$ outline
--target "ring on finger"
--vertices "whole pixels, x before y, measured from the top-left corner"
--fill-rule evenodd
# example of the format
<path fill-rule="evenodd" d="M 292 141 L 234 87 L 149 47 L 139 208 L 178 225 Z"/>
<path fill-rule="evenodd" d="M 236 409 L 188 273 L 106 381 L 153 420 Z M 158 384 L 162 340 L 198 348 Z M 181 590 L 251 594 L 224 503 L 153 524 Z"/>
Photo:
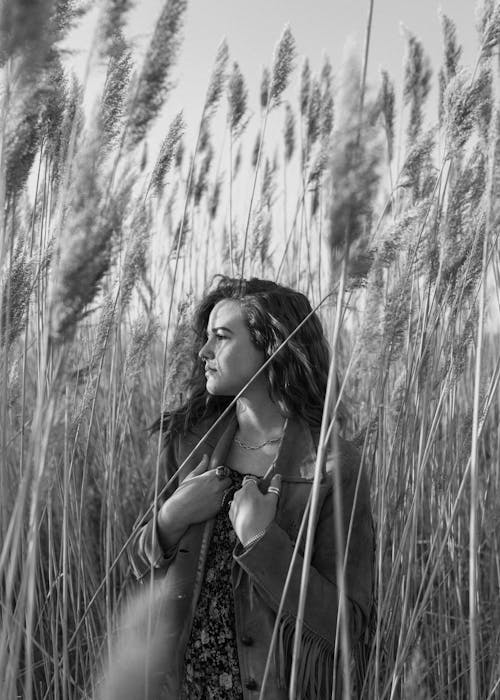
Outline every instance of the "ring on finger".
<path fill-rule="evenodd" d="M 221 480 L 229 476 L 229 469 L 225 466 L 218 466 L 215 470 L 215 474 L 218 479 Z"/>
<path fill-rule="evenodd" d="M 268 493 L 274 493 L 279 499 L 280 495 L 280 489 L 277 487 L 273 486 L 269 486 L 268 489 Z"/>

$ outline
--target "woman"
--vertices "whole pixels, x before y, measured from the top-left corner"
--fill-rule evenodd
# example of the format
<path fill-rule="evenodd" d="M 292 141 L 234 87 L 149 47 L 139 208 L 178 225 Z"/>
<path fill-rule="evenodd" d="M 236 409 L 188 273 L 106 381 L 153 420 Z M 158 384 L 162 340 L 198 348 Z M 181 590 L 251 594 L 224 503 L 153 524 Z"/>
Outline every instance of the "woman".
<path fill-rule="evenodd" d="M 329 350 L 320 322 L 304 295 L 270 281 L 221 279 L 215 288 L 204 297 L 195 314 L 196 358 L 185 405 L 163 417 L 161 424 L 166 439 L 165 478 L 171 482 L 155 517 L 142 524 L 133 543 L 130 556 L 136 576 L 141 579 L 153 569 L 163 574 L 162 595 L 169 627 L 165 669 L 165 698 L 259 698 L 276 616 L 312 483 L 329 366 Z M 357 643 L 365 629 L 371 605 L 373 539 L 368 487 L 364 474 L 359 475 L 359 456 L 349 443 L 338 438 L 323 467 L 318 514 L 306 602 L 298 676 L 298 698 L 331 698 L 337 621 L 336 544 L 333 489 L 340 483 L 344 543 L 352 521 L 345 566 L 347 620 L 351 645 Z M 275 700 L 287 699 L 305 537 L 300 540 L 299 553 L 291 575 L 263 697 Z M 289 340 L 269 363 L 264 364 L 293 332 Z M 235 406 L 216 421 L 236 395 Z M 333 477 L 333 469 L 340 470 L 339 478 Z"/>

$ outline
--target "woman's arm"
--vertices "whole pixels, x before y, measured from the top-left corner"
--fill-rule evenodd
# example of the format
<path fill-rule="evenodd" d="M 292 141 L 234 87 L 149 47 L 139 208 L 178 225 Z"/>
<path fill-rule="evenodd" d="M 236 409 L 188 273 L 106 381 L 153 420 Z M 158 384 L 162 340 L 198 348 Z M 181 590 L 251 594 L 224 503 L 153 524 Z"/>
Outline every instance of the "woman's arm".
<path fill-rule="evenodd" d="M 204 454 L 201 460 L 194 469 L 187 464 L 188 474 L 184 469 L 180 484 L 177 478 L 158 509 L 156 519 L 151 512 L 140 524 L 129 548 L 129 558 L 136 577 L 140 580 L 153 569 L 166 570 L 176 556 L 178 545 L 184 534 L 191 525 L 207 521 L 215 516 L 222 504 L 224 491 L 231 485 L 231 478 L 218 476 L 215 469 L 208 469 L 209 463 L 208 455 Z M 167 480 L 176 474 L 179 459 L 172 445 L 170 445 L 165 458 Z"/>
<path fill-rule="evenodd" d="M 134 526 L 132 538 L 128 546 L 127 554 L 135 577 L 140 580 L 150 573 L 151 569 L 166 570 L 175 556 L 176 547 L 167 548 L 162 540 L 152 508 L 150 508 L 145 516 L 138 519 Z M 177 456 L 173 440 L 169 440 L 159 459 L 166 484 L 177 471 Z M 170 495 L 175 491 L 177 485 L 175 482 L 165 495 L 159 499 L 157 513 Z M 152 502 L 154 495 L 154 490 L 150 497 Z"/>
<path fill-rule="evenodd" d="M 356 641 L 364 630 L 371 606 L 373 569 L 373 534 L 368 485 L 365 475 L 361 473 L 359 487 L 355 498 L 356 487 L 359 465 L 354 462 L 351 456 L 341 469 L 341 498 L 343 506 L 343 529 L 344 541 L 347 536 L 352 511 L 353 522 L 345 569 L 345 585 L 348 620 L 352 641 Z M 339 596 L 336 580 L 336 560 L 337 554 L 332 484 L 322 505 L 316 529 L 304 618 L 305 630 L 319 636 L 333 645 L 335 641 Z M 274 520 L 266 529 L 265 534 L 248 548 L 238 547 L 235 553 L 236 560 L 252 579 L 273 610 L 277 611 L 290 565 L 295 544 L 281 527 Z M 298 553 L 284 605 L 284 617 L 295 622 L 300 592 L 300 586 L 303 557 Z M 330 473 L 327 477 L 335 482 Z"/>

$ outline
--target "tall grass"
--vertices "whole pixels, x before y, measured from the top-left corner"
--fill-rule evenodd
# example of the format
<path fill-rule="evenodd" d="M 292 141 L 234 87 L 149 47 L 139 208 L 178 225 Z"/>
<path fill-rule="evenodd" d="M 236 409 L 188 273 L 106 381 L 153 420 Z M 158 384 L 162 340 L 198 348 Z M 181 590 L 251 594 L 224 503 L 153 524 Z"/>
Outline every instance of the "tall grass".
<path fill-rule="evenodd" d="M 366 64 L 352 50 L 335 75 L 327 58 L 317 76 L 306 59 L 296 73 L 292 31 L 285 29 L 261 84 L 261 123 L 249 118 L 247 85 L 226 44 L 219 46 L 193 145 L 184 143 L 185 116 L 173 114 L 162 145 L 149 161 L 144 139 L 168 97 L 181 40 L 185 2 L 166 1 L 142 66 L 135 68 L 123 31 L 128 3 L 107 3 L 92 59 L 107 62 L 102 97 L 92 110 L 84 99 L 85 87 L 68 74 L 59 44 L 79 15 L 73 2 L 41 3 L 35 17 L 20 0 L 1 7 L 2 49 L 0 303 L 0 576 L 1 586 L 0 697 L 81 698 L 96 696 L 102 660 L 110 650 L 119 611 L 133 586 L 123 551 L 137 516 L 149 507 L 152 492 L 161 490 L 158 443 L 146 433 L 162 407 L 177 403 L 189 365 L 188 312 L 208 280 L 218 272 L 272 277 L 302 289 L 318 307 L 335 346 L 335 365 L 344 377 L 341 392 L 351 409 L 346 433 L 358 441 L 371 482 L 376 531 L 376 623 L 363 694 L 367 698 L 494 698 L 500 695 L 500 555 L 498 507 L 500 488 L 498 318 L 500 191 L 499 4 L 484 3 L 478 20 L 478 59 L 469 71 L 463 64 L 453 19 L 443 16 L 443 66 L 433 71 L 420 40 L 408 31 L 403 85 L 399 97 L 388 71 L 383 72 L 379 86 L 366 86 Z M 220 146 L 215 112 L 226 109 L 226 137 Z M 433 115 L 427 99 L 432 85 L 439 91 L 439 111 Z M 244 208 L 238 210 L 236 193 L 248 192 Z M 149 606 L 138 601 L 134 614 L 150 614 Z M 284 133 L 276 150 L 271 126 Z M 245 147 L 259 132 L 253 154 Z"/>

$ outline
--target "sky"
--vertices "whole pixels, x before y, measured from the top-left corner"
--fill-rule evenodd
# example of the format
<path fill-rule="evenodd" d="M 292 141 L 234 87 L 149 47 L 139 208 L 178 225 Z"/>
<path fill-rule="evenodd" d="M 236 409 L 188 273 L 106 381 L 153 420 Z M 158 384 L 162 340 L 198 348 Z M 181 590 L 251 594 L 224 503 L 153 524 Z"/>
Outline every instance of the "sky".
<path fill-rule="evenodd" d="M 259 86 L 263 65 L 272 65 L 273 51 L 285 25 L 289 24 L 296 41 L 299 67 L 304 57 L 308 57 L 313 72 L 320 72 L 325 52 L 330 57 L 334 73 L 341 63 L 343 50 L 348 39 L 354 39 L 362 52 L 370 0 L 233 0 L 190 0 L 185 18 L 184 37 L 177 67 L 173 76 L 177 87 L 171 94 L 157 129 L 165 131 L 172 117 L 182 108 L 189 132 L 197 125 L 218 46 L 225 37 L 228 42 L 231 60 L 238 62 L 249 87 L 251 107 L 258 111 Z M 474 0 L 375 0 L 374 4 L 368 76 L 369 82 L 376 86 L 382 68 L 388 70 L 397 84 L 401 82 L 405 49 L 403 25 L 420 37 L 436 71 L 440 64 L 442 56 L 439 10 L 444 11 L 456 22 L 459 41 L 464 47 L 463 62 L 472 66 L 477 48 Z M 135 59 L 139 61 L 163 5 L 163 0 L 137 0 L 130 14 L 127 36 L 134 44 Z M 72 47 L 76 50 L 74 62 L 77 72 L 83 73 L 84 59 L 96 14 L 92 12 L 72 38 Z M 290 100 L 297 94 L 300 70 L 295 72 L 295 84 L 290 87 Z"/>

